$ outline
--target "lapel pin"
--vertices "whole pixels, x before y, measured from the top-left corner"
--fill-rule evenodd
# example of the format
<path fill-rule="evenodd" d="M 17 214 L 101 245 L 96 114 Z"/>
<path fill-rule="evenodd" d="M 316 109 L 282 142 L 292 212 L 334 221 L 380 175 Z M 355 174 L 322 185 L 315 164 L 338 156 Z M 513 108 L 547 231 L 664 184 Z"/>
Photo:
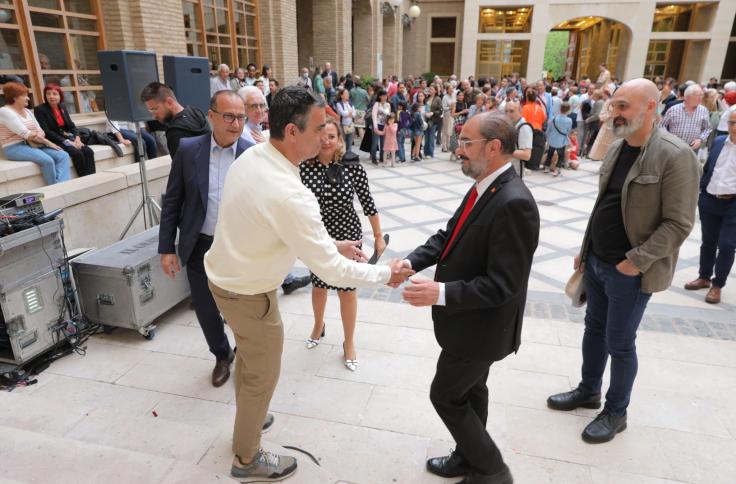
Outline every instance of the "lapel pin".
<path fill-rule="evenodd" d="M 495 193 L 496 189 L 496 187 L 492 187 L 491 189 L 491 193 Z"/>

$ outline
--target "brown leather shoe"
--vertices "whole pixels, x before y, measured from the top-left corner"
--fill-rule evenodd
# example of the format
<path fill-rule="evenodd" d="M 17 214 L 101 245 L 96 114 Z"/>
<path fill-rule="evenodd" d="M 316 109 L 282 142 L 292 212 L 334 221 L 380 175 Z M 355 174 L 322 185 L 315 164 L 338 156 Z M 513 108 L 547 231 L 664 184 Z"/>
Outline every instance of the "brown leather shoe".
<path fill-rule="evenodd" d="M 684 287 L 687 290 L 697 290 L 711 287 L 711 282 L 708 280 L 699 278 L 695 280 L 687 283 L 686 283 Z"/>
<path fill-rule="evenodd" d="M 721 288 L 714 286 L 710 288 L 710 289 L 705 297 L 705 302 L 712 304 L 716 304 L 720 303 L 721 299 Z"/>
<path fill-rule="evenodd" d="M 212 383 L 214 387 L 219 387 L 223 385 L 229 378 L 230 374 L 230 366 L 234 358 L 234 354 L 230 354 L 232 355 L 226 360 L 217 360 L 214 368 L 212 374 Z"/>

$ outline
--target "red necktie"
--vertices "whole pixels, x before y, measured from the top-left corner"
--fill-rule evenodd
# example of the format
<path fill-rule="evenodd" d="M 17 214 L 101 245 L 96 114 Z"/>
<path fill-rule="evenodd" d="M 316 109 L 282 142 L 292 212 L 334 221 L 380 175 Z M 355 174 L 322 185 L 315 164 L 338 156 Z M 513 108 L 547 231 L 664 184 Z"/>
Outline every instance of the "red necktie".
<path fill-rule="evenodd" d="M 444 259 L 448 251 L 470 213 L 478 196 L 478 194 L 475 184 L 471 190 L 466 203 L 460 216 L 453 230 L 452 234 L 441 255 L 440 260 Z"/>

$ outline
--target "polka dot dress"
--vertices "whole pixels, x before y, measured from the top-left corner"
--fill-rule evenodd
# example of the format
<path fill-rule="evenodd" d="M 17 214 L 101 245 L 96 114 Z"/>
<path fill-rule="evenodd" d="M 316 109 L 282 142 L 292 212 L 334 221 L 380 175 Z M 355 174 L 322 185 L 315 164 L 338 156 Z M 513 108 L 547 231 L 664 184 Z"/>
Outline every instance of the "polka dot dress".
<path fill-rule="evenodd" d="M 366 173 L 361 164 L 340 165 L 341 176 L 336 177 L 341 181 L 333 185 L 329 181 L 327 175 L 327 167 L 316 160 L 312 162 L 303 162 L 300 166 L 300 173 L 303 184 L 313 192 L 319 203 L 322 219 L 328 233 L 333 240 L 362 240 L 362 226 L 353 204 L 354 197 L 357 196 L 362 206 L 365 217 L 378 214 L 370 192 L 369 185 Z M 339 288 L 328 285 L 312 273 L 312 285 L 316 287 L 344 291 L 353 291 L 355 288 Z"/>

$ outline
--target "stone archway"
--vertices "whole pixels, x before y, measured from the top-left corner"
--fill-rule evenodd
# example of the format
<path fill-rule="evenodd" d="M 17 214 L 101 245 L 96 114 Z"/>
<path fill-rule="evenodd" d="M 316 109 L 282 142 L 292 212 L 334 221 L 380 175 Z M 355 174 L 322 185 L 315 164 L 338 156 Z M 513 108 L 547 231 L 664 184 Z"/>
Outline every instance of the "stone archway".
<path fill-rule="evenodd" d="M 569 76 L 574 79 L 590 78 L 595 81 L 599 76 L 599 64 L 606 64 L 612 76 L 624 79 L 632 36 L 630 28 L 623 23 L 609 18 L 588 16 L 570 19 L 559 23 L 552 27 L 548 36 L 545 52 L 545 70 L 551 70 L 554 77 Z"/>
<path fill-rule="evenodd" d="M 361 76 L 372 75 L 374 71 L 373 50 L 375 43 L 373 24 L 372 18 L 373 14 L 372 2 L 369 0 L 353 0 L 352 7 L 352 58 L 353 72 Z"/>

